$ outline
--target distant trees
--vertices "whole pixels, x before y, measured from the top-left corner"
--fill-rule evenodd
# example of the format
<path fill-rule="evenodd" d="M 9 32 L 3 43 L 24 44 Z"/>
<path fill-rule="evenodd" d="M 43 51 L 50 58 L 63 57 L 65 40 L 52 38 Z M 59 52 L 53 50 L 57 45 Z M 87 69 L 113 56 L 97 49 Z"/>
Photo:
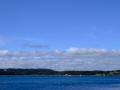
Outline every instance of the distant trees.
<path fill-rule="evenodd" d="M 120 75 L 120 70 L 114 71 L 56 71 L 49 69 L 0 69 L 0 75 L 66 75 L 64 76 L 69 75 L 84 75 L 82 76 L 86 75 L 99 76 L 109 76 Z"/>

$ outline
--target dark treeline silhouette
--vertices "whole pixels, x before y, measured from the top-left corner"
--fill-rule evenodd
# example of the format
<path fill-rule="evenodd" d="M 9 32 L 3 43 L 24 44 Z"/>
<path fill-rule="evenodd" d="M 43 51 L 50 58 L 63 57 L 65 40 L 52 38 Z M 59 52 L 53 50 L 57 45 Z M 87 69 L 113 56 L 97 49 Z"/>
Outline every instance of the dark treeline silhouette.
<path fill-rule="evenodd" d="M 103 76 L 107 76 L 120 75 L 120 70 L 110 71 L 56 71 L 49 69 L 0 69 L 0 75 L 88 75 Z"/>

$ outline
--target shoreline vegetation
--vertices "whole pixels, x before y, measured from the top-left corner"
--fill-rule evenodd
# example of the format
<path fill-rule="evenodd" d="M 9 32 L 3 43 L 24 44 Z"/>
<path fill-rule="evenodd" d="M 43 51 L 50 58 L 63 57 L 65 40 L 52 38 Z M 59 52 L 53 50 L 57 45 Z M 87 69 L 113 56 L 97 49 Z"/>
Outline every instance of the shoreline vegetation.
<path fill-rule="evenodd" d="M 24 75 L 39 76 L 120 76 L 120 70 L 106 71 L 56 71 L 49 69 L 0 69 L 0 75 Z"/>

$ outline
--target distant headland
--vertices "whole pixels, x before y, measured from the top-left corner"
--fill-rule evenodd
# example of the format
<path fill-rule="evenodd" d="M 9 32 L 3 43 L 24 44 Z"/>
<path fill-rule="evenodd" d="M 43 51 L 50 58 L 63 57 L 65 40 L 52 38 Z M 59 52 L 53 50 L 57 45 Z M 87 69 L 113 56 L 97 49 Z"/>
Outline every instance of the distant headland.
<path fill-rule="evenodd" d="M 120 76 L 120 70 L 106 71 L 56 71 L 49 69 L 0 69 L 0 75 L 39 75 L 37 76 L 42 75 L 51 75 L 55 76 L 53 75 L 57 76 L 55 75 L 68 76 L 76 75 L 79 76 Z"/>

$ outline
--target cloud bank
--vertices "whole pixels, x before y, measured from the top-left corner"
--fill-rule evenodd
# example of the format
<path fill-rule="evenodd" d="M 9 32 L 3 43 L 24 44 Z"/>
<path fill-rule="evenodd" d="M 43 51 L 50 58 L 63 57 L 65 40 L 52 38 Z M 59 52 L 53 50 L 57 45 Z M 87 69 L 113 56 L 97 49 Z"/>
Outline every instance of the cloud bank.
<path fill-rule="evenodd" d="M 120 51 L 118 50 L 111 50 L 111 51 L 103 49 L 85 48 L 70 48 L 63 51 L 58 50 L 50 51 L 40 51 L 22 52 L 12 52 L 5 50 L 1 50 L 0 53 L 0 68 L 4 69 L 9 68 L 46 68 L 56 70 L 116 70 L 120 69 Z"/>

